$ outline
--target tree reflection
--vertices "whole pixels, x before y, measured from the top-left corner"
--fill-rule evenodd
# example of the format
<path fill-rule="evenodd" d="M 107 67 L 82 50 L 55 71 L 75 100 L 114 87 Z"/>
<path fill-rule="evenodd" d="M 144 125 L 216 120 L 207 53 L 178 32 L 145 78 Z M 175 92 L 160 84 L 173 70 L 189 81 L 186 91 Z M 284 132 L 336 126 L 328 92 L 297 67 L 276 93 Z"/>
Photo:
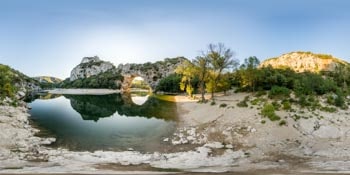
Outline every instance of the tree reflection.
<path fill-rule="evenodd" d="M 80 114 L 83 120 L 90 120 L 97 121 L 101 118 L 113 116 L 112 115 L 117 112 L 120 115 L 131 117 L 135 116 L 142 117 L 150 118 L 154 117 L 159 119 L 170 120 L 176 120 L 176 104 L 172 102 L 163 101 L 153 96 L 149 96 L 147 100 L 141 105 L 136 104 L 133 102 L 131 94 L 112 94 L 108 95 L 63 95 L 70 100 L 70 103 L 73 109 Z"/>

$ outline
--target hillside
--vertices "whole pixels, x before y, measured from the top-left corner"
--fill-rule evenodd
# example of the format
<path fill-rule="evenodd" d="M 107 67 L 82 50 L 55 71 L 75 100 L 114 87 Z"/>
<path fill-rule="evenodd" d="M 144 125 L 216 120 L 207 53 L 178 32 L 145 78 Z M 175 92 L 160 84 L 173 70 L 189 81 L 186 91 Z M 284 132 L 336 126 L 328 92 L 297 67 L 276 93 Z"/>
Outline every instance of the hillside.
<path fill-rule="evenodd" d="M 289 68 L 297 72 L 307 72 L 305 71 L 313 72 L 318 73 L 316 72 L 329 71 L 334 71 L 338 65 L 348 65 L 349 67 L 349 63 L 343 60 L 336 58 L 331 55 L 321 54 L 317 54 L 310 52 L 292 52 L 290 53 L 284 54 L 278 57 L 268 59 L 264 61 L 260 64 L 260 67 L 266 67 L 270 65 L 274 68 Z"/>
<path fill-rule="evenodd" d="M 40 82 L 41 83 L 60 83 L 62 80 L 58 78 L 49 76 L 37 76 L 39 77 L 34 77 L 32 78 Z"/>
<path fill-rule="evenodd" d="M 39 82 L 29 77 L 18 71 L 13 69 L 10 67 L 6 65 L 0 64 L 0 98 L 10 97 L 11 98 L 18 98 L 16 99 L 22 98 L 26 95 L 25 94 L 31 91 L 39 90 L 40 89 Z"/>

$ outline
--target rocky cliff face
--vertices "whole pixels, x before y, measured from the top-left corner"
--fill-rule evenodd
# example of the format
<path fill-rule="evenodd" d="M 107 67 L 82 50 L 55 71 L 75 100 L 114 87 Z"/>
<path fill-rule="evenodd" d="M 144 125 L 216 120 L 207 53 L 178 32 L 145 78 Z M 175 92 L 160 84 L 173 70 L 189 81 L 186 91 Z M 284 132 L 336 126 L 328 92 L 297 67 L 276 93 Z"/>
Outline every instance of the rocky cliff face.
<path fill-rule="evenodd" d="M 70 79 L 70 81 L 73 81 L 80 78 L 87 78 L 94 75 L 98 75 L 99 74 L 115 68 L 115 67 L 112 63 L 100 60 L 97 56 L 93 57 L 85 57 L 83 58 L 81 63 L 74 68 L 71 72 Z"/>
<path fill-rule="evenodd" d="M 264 61 L 260 64 L 260 67 L 266 67 L 270 65 L 274 68 L 289 68 L 297 72 L 303 72 L 307 71 L 314 72 L 327 71 L 331 71 L 335 70 L 337 66 L 342 65 L 349 65 L 349 63 L 334 57 L 330 55 L 321 54 L 317 54 L 309 52 L 292 52 L 283 55 L 279 57 L 275 58 L 268 59 Z"/>
<path fill-rule="evenodd" d="M 118 69 L 124 77 L 124 80 L 122 86 L 122 91 L 128 91 L 131 85 L 131 83 L 134 78 L 139 76 L 143 78 L 145 82 L 147 82 L 152 89 L 154 90 L 158 83 L 161 79 L 166 77 L 173 73 L 177 67 L 179 65 L 187 59 L 183 57 L 178 57 L 176 58 L 168 58 L 163 61 L 159 61 L 154 63 L 150 63 L 150 62 L 142 64 L 120 64 L 117 69 Z"/>

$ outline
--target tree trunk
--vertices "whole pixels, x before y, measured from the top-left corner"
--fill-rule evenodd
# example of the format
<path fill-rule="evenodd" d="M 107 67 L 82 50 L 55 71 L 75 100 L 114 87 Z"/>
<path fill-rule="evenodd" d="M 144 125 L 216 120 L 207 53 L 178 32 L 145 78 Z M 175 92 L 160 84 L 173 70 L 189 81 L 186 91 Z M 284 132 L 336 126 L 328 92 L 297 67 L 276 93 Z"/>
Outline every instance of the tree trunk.
<path fill-rule="evenodd" d="M 201 83 L 201 101 L 204 102 L 205 102 L 205 97 L 204 94 L 205 96 L 204 82 L 203 80 Z"/>

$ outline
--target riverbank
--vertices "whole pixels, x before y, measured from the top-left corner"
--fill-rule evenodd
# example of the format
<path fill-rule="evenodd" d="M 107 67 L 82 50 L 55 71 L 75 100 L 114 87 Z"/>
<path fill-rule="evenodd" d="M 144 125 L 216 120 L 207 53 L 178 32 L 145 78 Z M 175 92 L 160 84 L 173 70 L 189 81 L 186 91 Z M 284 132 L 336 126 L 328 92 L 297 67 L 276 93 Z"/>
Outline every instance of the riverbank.
<path fill-rule="evenodd" d="M 262 104 L 255 105 L 251 104 L 256 98 L 253 94 L 241 93 L 232 93 L 228 95 L 218 94 L 216 104 L 207 103 L 201 104 L 184 96 L 175 96 L 179 118 L 178 129 L 171 138 L 164 138 L 163 142 L 169 142 L 175 147 L 187 145 L 193 145 L 193 149 L 166 153 L 142 153 L 135 151 L 114 152 L 110 151 L 74 152 L 64 149 L 55 149 L 43 146 L 55 140 L 51 138 L 39 138 L 34 135 L 39 131 L 29 125 L 27 109 L 23 107 L 0 106 L 0 139 L 0 173 L 55 173 L 110 174 L 126 173 L 137 174 L 155 174 L 193 172 L 240 172 L 251 174 L 262 174 L 277 173 L 281 174 L 346 173 L 350 173 L 350 151 L 348 151 L 350 125 L 346 122 L 350 113 L 350 110 L 339 110 L 333 113 L 318 111 L 309 111 L 294 105 L 295 112 L 277 111 L 277 114 L 286 120 L 286 125 L 280 126 L 278 122 L 273 122 L 261 117 L 259 113 Z M 237 104 L 246 98 L 249 95 L 248 107 L 238 107 Z M 293 118 L 294 114 L 305 116 L 297 120 Z"/>
<path fill-rule="evenodd" d="M 231 145 L 235 150 L 240 149 L 247 155 L 246 161 L 231 170 L 236 171 L 240 169 L 247 170 L 252 169 L 280 169 L 284 171 L 291 171 L 302 172 L 306 171 L 317 172 L 322 172 L 331 171 L 335 173 L 343 171 L 346 173 L 350 173 L 350 152 L 348 148 L 350 132 L 350 124 L 348 123 L 350 111 L 349 109 L 344 110 L 338 109 L 333 112 L 328 112 L 317 110 L 310 110 L 301 107 L 295 104 L 291 105 L 293 110 L 282 110 L 276 111 L 276 114 L 281 117 L 282 124 L 278 121 L 271 121 L 267 118 L 263 118 L 260 113 L 264 103 L 258 102 L 263 99 L 269 100 L 267 96 L 257 97 L 250 93 L 232 93 L 228 95 L 219 94 L 216 100 L 216 104 L 207 103 L 201 104 L 191 101 L 179 100 L 178 105 L 178 111 L 180 119 L 179 128 L 172 141 L 174 144 L 178 144 L 218 142 L 227 145 Z M 246 99 L 247 107 L 240 107 L 237 105 Z M 323 98 L 319 98 L 321 105 L 325 105 Z"/>
<path fill-rule="evenodd" d="M 102 89 L 54 89 L 52 90 L 48 90 L 44 91 L 47 92 L 51 94 L 59 94 L 76 95 L 106 95 L 111 94 L 118 93 L 122 92 L 120 90 Z"/>

